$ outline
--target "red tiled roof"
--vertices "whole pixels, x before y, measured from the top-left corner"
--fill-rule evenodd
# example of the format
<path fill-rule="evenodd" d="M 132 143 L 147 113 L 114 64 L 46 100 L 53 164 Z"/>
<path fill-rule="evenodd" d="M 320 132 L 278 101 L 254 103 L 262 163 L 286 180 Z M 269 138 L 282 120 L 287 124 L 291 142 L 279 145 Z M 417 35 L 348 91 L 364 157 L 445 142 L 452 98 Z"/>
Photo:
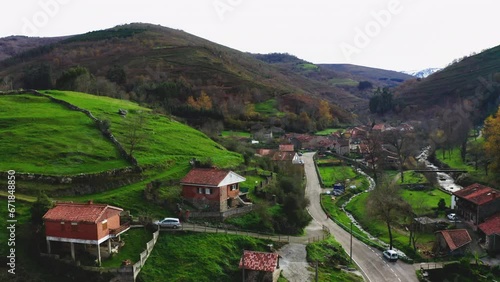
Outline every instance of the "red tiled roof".
<path fill-rule="evenodd" d="M 240 258 L 239 268 L 243 268 L 243 258 L 244 260 L 244 268 L 250 270 L 270 272 L 274 272 L 277 266 L 278 260 L 278 254 L 276 253 L 254 252 L 245 250 L 241 260 Z"/>
<path fill-rule="evenodd" d="M 436 232 L 441 233 L 450 249 L 450 251 L 453 251 L 470 243 L 472 240 L 467 230 L 465 229 L 455 229 L 451 230 L 444 230 L 438 231 Z"/>
<path fill-rule="evenodd" d="M 55 221 L 64 221 L 94 223 L 96 223 L 103 220 L 120 213 L 124 210 L 118 207 L 110 206 L 105 204 L 79 203 L 57 203 L 56 206 L 47 211 L 47 212 L 43 217 L 44 220 Z"/>
<path fill-rule="evenodd" d="M 482 223 L 478 226 L 481 231 L 482 231 L 488 236 L 495 234 L 500 235 L 500 212 L 492 217 L 488 218 L 484 223 Z"/>
<path fill-rule="evenodd" d="M 266 156 L 270 155 L 274 153 L 274 150 L 270 149 L 258 149 L 257 152 L 258 155 L 262 156 Z"/>
<path fill-rule="evenodd" d="M 229 171 L 217 169 L 209 168 L 193 168 L 181 181 L 181 183 L 186 184 L 196 184 L 212 186 L 216 186 L 224 180 L 229 173 Z"/>
<path fill-rule="evenodd" d="M 465 199 L 477 205 L 482 205 L 487 203 L 500 197 L 500 195 L 498 195 L 500 192 L 492 188 L 476 183 L 465 188 L 455 192 L 453 194 L 460 198 Z"/>
<path fill-rule="evenodd" d="M 286 152 L 294 152 L 294 145 L 292 144 L 281 144 L 283 145 L 279 145 L 279 151 Z"/>

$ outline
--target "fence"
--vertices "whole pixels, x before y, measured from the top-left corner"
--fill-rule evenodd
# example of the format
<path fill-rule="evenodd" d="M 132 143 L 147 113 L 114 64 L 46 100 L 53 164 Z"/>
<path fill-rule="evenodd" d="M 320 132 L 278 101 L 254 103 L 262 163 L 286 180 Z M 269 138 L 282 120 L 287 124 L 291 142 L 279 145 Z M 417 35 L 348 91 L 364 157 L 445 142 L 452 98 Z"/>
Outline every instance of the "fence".
<path fill-rule="evenodd" d="M 153 249 L 158 239 L 159 235 L 159 230 L 157 230 L 157 231 L 153 233 L 153 239 L 146 244 L 147 247 L 145 251 L 140 254 L 140 260 L 136 263 L 133 266 L 133 278 L 135 282 L 135 280 L 137 276 L 140 272 L 142 268 L 145 264 Z"/>

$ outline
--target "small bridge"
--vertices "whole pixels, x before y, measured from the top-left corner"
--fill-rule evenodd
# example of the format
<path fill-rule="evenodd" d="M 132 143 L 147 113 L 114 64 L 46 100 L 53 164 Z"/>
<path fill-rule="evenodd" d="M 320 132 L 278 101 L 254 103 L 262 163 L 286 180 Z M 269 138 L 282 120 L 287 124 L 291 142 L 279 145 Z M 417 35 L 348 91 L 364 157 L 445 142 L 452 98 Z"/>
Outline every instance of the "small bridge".
<path fill-rule="evenodd" d="M 437 169 L 435 170 L 414 170 L 412 171 L 422 173 L 430 172 L 434 172 L 451 173 L 465 173 L 469 172 L 467 170 L 453 169 Z"/>

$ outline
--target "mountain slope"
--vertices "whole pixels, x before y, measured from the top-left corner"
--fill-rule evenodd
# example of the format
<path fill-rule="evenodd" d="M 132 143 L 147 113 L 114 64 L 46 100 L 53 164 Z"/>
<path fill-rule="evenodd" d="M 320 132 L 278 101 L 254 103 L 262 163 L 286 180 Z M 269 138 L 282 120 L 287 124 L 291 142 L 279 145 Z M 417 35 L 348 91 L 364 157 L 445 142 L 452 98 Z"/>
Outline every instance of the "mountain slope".
<path fill-rule="evenodd" d="M 435 73 L 420 81 L 414 80 L 400 86 L 396 91 L 399 103 L 407 107 L 411 107 L 411 111 L 426 110 L 432 109 L 436 107 L 447 108 L 458 103 L 460 107 L 480 119 L 495 110 L 498 105 L 498 99 L 500 92 L 500 45 L 478 54 L 464 59 L 440 71 Z"/>
<path fill-rule="evenodd" d="M 425 78 L 434 73 L 441 70 L 441 68 L 428 68 L 421 70 L 417 70 L 403 71 L 401 72 L 418 78 Z"/>
<path fill-rule="evenodd" d="M 34 49 L 38 47 L 55 43 L 65 39 L 66 37 L 61 37 L 41 38 L 37 37 L 15 36 L 8 36 L 10 37 L 0 38 L 0 61 L 7 59 L 16 55 L 24 52 L 28 50 Z"/>
<path fill-rule="evenodd" d="M 414 79 L 413 76 L 395 71 L 381 69 L 369 67 L 347 64 L 322 64 L 318 66 L 338 72 L 350 73 L 359 80 L 364 80 L 372 82 L 381 86 L 382 87 L 391 87 L 396 86 L 407 80 Z"/>
<path fill-rule="evenodd" d="M 146 24 L 132 24 L 70 37 L 51 45 L 46 45 L 15 56 L 1 62 L 0 78 L 10 75 L 14 77 L 14 88 L 23 86 L 23 77 L 26 77 L 27 69 L 42 65 L 49 65 L 53 83 L 65 71 L 72 67 L 82 66 L 88 69 L 94 78 L 106 78 L 114 66 L 126 72 L 126 81 L 118 85 L 122 91 L 109 91 L 120 97 L 146 102 L 164 108 L 182 110 L 182 106 L 186 104 L 188 96 L 198 97 L 203 90 L 211 97 L 214 106 L 226 116 L 231 115 L 233 119 L 243 117 L 248 104 L 259 103 L 271 99 L 278 99 L 278 107 L 285 109 L 280 105 L 286 105 L 291 94 L 307 96 L 312 101 L 307 105 L 303 105 L 293 112 L 297 115 L 304 111 L 312 114 L 315 110 L 306 108 L 319 104 L 319 99 L 325 99 L 334 105 L 332 109 L 334 116 L 342 122 L 349 122 L 353 118 L 345 109 L 352 109 L 355 105 L 366 102 L 341 89 L 333 88 L 295 73 L 258 60 L 252 56 L 211 42 L 178 30 Z M 111 95 L 102 90 L 96 92 Z M 269 117 L 260 115 L 260 119 Z"/>

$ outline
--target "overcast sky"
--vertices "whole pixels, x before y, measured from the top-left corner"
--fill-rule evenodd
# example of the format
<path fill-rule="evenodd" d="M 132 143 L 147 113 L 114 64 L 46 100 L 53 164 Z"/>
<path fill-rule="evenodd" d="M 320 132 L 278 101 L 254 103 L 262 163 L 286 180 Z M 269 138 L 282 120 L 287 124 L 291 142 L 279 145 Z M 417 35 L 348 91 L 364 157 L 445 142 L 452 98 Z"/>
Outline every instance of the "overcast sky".
<path fill-rule="evenodd" d="M 500 30 L 498 26 L 500 2 L 496 0 L 463 1 L 451 0 L 314 0 L 307 1 L 283 0 L 145 0 L 138 1 L 115 0 L 24 0 L 20 1 L 3 1 L 0 5 L 0 38 L 11 35 L 48 36 L 68 35 L 109 28 L 121 24 L 136 22 L 151 23 L 182 30 L 226 46 L 243 51 L 257 53 L 286 52 L 315 63 L 349 63 L 395 70 L 410 70 L 445 66 L 454 59 L 495 46 L 500 45 Z"/>

